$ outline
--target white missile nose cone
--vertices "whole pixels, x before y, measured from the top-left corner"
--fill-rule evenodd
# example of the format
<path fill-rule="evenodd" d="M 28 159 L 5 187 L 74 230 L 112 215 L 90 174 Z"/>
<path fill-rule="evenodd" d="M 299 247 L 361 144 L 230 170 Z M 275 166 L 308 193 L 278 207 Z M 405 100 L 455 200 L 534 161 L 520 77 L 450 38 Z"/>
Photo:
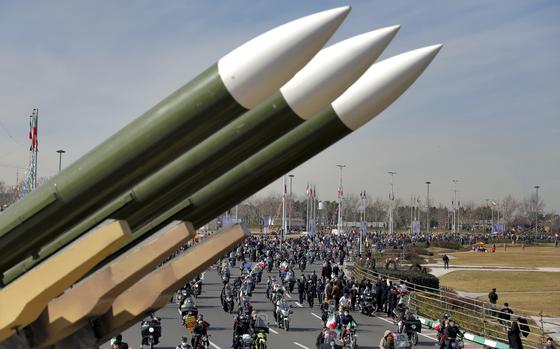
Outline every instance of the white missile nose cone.
<path fill-rule="evenodd" d="M 274 93 L 311 59 L 331 37 L 346 17 L 350 10 L 350 6 L 345 6 L 310 15 L 293 21 L 273 29 L 245 43 L 223 57 L 218 62 L 219 73 L 227 89 L 239 104 L 248 109 L 253 107 Z"/>
<path fill-rule="evenodd" d="M 390 58 L 375 64 L 365 72 L 363 76 L 331 104 L 333 108 L 343 123 L 351 130 L 355 130 L 379 114 L 408 89 L 427 67 L 438 53 L 443 45 L 439 44 L 407 52 Z"/>
<path fill-rule="evenodd" d="M 400 27 L 398 25 L 373 31 L 356 36 L 330 46 L 322 50 L 300 71 L 287 83 L 280 89 L 283 96 L 293 111 L 299 116 L 306 120 L 315 115 L 341 94 L 364 73 L 369 66 L 378 58 L 397 33 Z"/>

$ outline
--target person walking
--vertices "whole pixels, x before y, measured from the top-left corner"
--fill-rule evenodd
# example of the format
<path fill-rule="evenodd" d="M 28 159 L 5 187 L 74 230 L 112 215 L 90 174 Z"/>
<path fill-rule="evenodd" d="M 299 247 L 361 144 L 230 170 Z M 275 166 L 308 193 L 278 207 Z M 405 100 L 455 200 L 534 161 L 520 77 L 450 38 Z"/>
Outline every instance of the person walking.
<path fill-rule="evenodd" d="M 550 337 L 548 337 L 544 346 L 543 345 L 543 349 L 557 349 L 557 348 L 554 343 L 553 339 Z"/>
<path fill-rule="evenodd" d="M 444 254 L 442 258 L 444 265 L 444 269 L 449 269 L 449 256 L 448 258 L 447 254 Z"/>
<path fill-rule="evenodd" d="M 511 349 L 523 349 L 523 347 L 520 335 L 520 328 L 518 323 L 517 318 L 514 318 L 511 326 L 509 330 L 508 331 L 508 339 L 509 345 Z"/>

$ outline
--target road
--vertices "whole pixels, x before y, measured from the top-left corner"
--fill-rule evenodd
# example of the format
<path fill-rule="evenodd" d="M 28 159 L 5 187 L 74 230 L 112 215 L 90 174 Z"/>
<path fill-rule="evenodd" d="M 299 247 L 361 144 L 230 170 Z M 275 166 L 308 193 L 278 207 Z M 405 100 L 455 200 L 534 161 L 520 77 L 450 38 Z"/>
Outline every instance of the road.
<path fill-rule="evenodd" d="M 313 309 L 306 304 L 297 303 L 298 294 L 294 294 L 287 298 L 292 303 L 294 312 L 291 320 L 289 333 L 275 326 L 272 311 L 273 307 L 266 297 L 266 280 L 268 275 L 265 271 L 261 283 L 257 285 L 252 298 L 252 306 L 260 312 L 265 312 L 268 316 L 270 324 L 270 333 L 268 337 L 268 348 L 278 348 L 311 349 L 315 348 L 315 340 L 321 328 L 320 311 L 316 303 Z M 210 324 L 209 332 L 212 349 L 225 349 L 230 348 L 232 341 L 233 314 L 227 314 L 222 310 L 219 297 L 222 287 L 220 279 L 215 269 L 211 269 L 204 273 L 203 294 L 197 300 L 199 311 Z M 360 348 L 378 348 L 379 340 L 386 329 L 394 329 L 392 322 L 382 317 L 368 317 L 357 312 L 352 313 L 358 324 L 358 344 Z M 188 333 L 181 324 L 176 304 L 169 304 L 156 313 L 162 320 L 162 334 L 161 343 L 156 347 L 163 349 L 174 349 L 182 337 Z M 138 324 L 123 332 L 123 338 L 135 349 L 139 348 L 140 338 L 140 325 Z M 435 341 L 420 334 L 418 349 L 433 349 Z M 306 269 L 305 274 L 309 274 L 314 269 L 320 275 L 320 265 L 316 263 Z M 232 268 L 232 278 L 239 275 L 239 268 Z M 107 342 L 102 348 L 111 348 Z M 272 275 L 277 275 L 274 269 Z M 295 276 L 300 276 L 297 270 Z"/>

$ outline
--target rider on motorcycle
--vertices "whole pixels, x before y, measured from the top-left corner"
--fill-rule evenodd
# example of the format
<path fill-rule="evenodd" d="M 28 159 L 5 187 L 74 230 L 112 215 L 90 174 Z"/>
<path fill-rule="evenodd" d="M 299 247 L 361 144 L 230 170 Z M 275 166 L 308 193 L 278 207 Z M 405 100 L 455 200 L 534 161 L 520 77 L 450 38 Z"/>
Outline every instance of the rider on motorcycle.
<path fill-rule="evenodd" d="M 179 345 L 177 345 L 175 349 L 189 349 L 193 348 L 188 344 L 188 338 L 185 336 L 183 336 Z"/>
<path fill-rule="evenodd" d="M 450 349 L 454 349 L 452 343 L 456 343 L 457 337 L 457 336 L 461 334 L 459 327 L 455 324 L 453 320 L 450 319 L 447 326 L 446 326 L 441 339 L 440 346 L 440 348 L 442 343 L 444 346 L 444 348 Z"/>
<path fill-rule="evenodd" d="M 191 342 L 192 346 L 195 348 L 201 347 L 205 347 L 205 343 L 200 343 L 201 339 L 202 341 L 203 336 L 207 336 L 207 330 L 210 325 L 208 322 L 204 321 L 203 316 L 202 314 L 198 314 L 198 316 L 196 324 L 193 330 L 193 336 Z"/>

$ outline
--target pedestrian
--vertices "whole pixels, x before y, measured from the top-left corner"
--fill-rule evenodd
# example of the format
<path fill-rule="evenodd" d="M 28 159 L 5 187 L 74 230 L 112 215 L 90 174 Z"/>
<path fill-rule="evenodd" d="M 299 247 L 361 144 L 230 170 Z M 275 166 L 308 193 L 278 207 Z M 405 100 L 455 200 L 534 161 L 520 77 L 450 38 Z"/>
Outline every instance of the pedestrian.
<path fill-rule="evenodd" d="M 554 343 L 552 338 L 550 337 L 548 337 L 544 346 L 543 345 L 543 349 L 556 349 L 556 347 Z"/>
<path fill-rule="evenodd" d="M 497 291 L 496 293 L 496 288 L 493 288 L 491 292 L 489 292 L 488 296 L 489 304 L 490 302 L 491 314 L 493 316 L 495 316 L 496 304 L 497 304 L 498 296 Z"/>
<path fill-rule="evenodd" d="M 506 301 L 504 304 L 504 308 L 501 309 L 498 315 L 499 321 L 502 325 L 507 326 L 509 326 L 509 323 L 511 319 L 511 314 L 515 313 L 509 308 L 509 305 Z"/>
<path fill-rule="evenodd" d="M 517 318 L 515 318 L 512 323 L 511 327 L 508 331 L 508 339 L 509 345 L 511 349 L 523 349 L 523 346 L 521 341 L 520 332 L 520 328 L 518 323 Z"/>
<path fill-rule="evenodd" d="M 449 258 L 445 253 L 442 258 L 444 265 L 444 269 L 449 269 Z"/>

